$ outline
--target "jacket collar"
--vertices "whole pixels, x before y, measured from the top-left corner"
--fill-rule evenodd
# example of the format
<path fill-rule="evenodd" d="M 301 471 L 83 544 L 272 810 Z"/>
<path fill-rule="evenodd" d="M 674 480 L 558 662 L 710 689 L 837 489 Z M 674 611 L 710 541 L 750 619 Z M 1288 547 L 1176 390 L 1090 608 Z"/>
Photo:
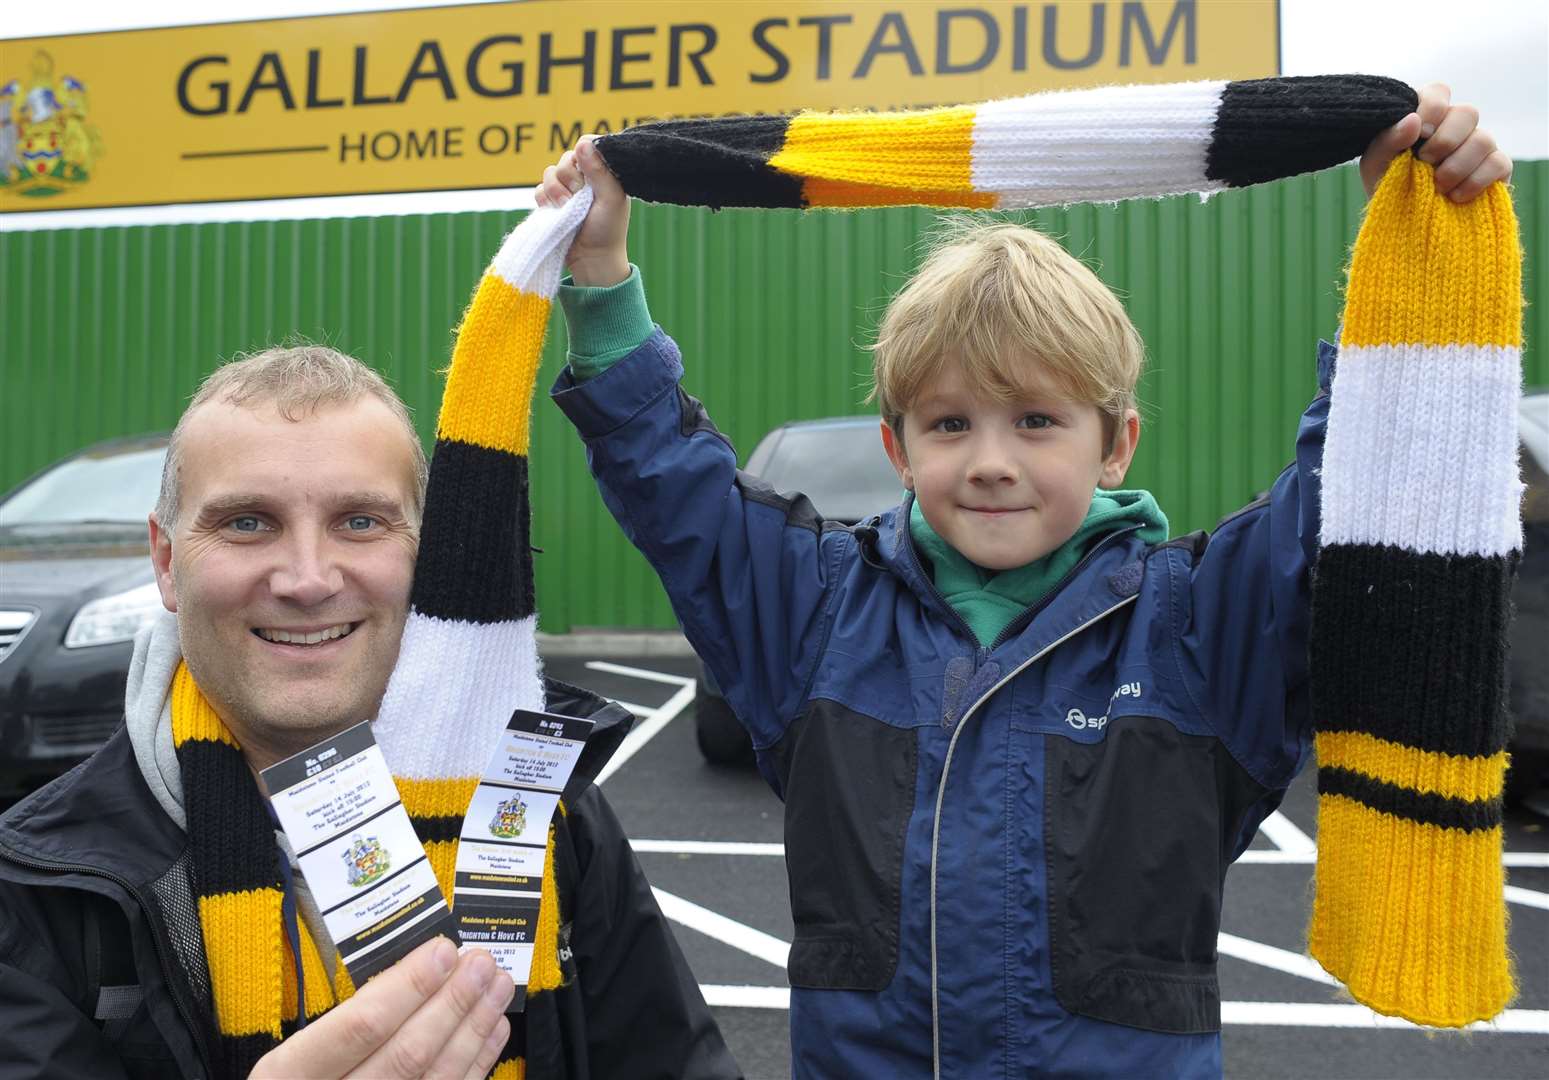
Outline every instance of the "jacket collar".
<path fill-rule="evenodd" d="M 186 834 L 172 821 L 148 788 L 137 765 L 126 730 L 121 726 L 105 745 L 83 763 L 22 800 L 0 817 L 0 866 L 9 871 L 6 856 L 49 867 L 112 877 L 137 890 L 159 880 L 182 854 L 187 844 Z"/>
<path fill-rule="evenodd" d="M 1012 623 L 1015 633 L 992 652 L 999 662 L 1013 667 L 1137 592 L 1142 562 L 1149 546 L 1136 535 L 1136 526 L 1118 530 L 1099 541 L 1074 569 L 1034 606 L 1030 622 L 1025 614 Z M 856 539 L 873 548 L 882 568 L 898 577 L 928 610 L 959 630 L 968 642 L 976 644 L 967 626 L 936 589 L 913 544 L 907 527 L 914 497 L 909 493 L 897 507 L 856 527 L 869 533 Z"/>

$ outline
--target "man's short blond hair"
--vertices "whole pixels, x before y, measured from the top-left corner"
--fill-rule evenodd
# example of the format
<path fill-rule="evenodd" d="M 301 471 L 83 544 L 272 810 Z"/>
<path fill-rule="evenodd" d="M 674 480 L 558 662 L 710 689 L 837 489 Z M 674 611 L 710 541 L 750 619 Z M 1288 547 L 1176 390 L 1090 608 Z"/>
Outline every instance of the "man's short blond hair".
<path fill-rule="evenodd" d="M 920 269 L 889 303 L 874 344 L 874 396 L 886 421 L 901 433 L 901 418 L 949 360 L 960 364 L 971 386 L 1005 402 L 1024 392 L 1033 376 L 1040 374 L 1070 399 L 1096 405 L 1104 415 L 1105 442 L 1109 443 L 1126 410 L 1136 408 L 1135 389 L 1143 367 L 1144 344 L 1119 300 L 1094 272 L 1053 240 L 1029 226 L 958 218 L 943 222 Z"/>
<path fill-rule="evenodd" d="M 170 437 L 156 509 L 157 520 L 165 530 L 174 530 L 180 509 L 179 477 L 182 455 L 182 438 L 190 416 L 203 404 L 218 399 L 244 408 L 270 404 L 287 421 L 298 422 L 314 414 L 320 407 L 349 404 L 369 396 L 383 402 L 401 423 L 410 442 L 415 476 L 414 504 L 408 511 L 416 521 L 422 514 L 429 464 L 407 407 L 382 376 L 362 362 L 325 345 L 304 342 L 272 347 L 257 353 L 237 357 L 215 369 L 199 386 Z"/>

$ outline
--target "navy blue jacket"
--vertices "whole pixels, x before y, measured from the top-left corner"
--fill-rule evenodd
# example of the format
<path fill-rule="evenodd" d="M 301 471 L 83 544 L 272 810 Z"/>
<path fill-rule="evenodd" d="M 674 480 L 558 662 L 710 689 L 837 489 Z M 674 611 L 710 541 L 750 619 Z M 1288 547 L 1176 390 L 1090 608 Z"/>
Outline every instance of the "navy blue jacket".
<path fill-rule="evenodd" d="M 1125 530 L 1108 535 L 1055 589 L 984 648 L 936 590 L 907 534 L 908 504 L 851 528 L 821 520 L 804 496 L 780 494 L 737 471 L 735 451 L 678 383 L 682 370 L 676 345 L 659 330 L 628 357 L 581 385 L 565 370 L 552 393 L 581 433 L 606 505 L 659 573 L 685 632 L 752 736 L 761 770 L 785 803 L 785 836 L 795 934 L 789 958 L 793 1067 L 798 1077 L 1218 1076 L 1221 1071 L 1216 950 L 1224 875 L 1305 760 L 1311 736 L 1306 652 L 1310 570 L 1318 528 L 1317 482 L 1334 350 L 1320 353 L 1320 393 L 1302 419 L 1295 459 L 1264 497 L 1217 528 L 1150 547 Z"/>

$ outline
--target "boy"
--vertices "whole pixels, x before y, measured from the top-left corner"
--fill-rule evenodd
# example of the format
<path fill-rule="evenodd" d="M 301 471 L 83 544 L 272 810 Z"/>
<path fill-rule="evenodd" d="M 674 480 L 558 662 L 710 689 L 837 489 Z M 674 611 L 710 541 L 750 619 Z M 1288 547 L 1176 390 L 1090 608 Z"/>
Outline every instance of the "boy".
<path fill-rule="evenodd" d="M 1139 440 L 1140 341 L 1118 302 L 1080 262 L 1036 234 L 1006 226 L 970 229 L 941 245 L 889 307 L 874 351 L 883 443 L 909 493 L 900 507 L 849 530 L 819 521 L 810 504 L 737 474 L 734 454 L 677 380 L 682 371 L 674 344 L 650 324 L 637 274 L 626 261 L 627 200 L 589 143 L 547 171 L 537 201 L 556 206 L 589 181 L 596 200 L 568 258 L 575 285 L 560 290 L 571 332 L 571 362 L 553 396 L 582 432 L 605 502 L 662 577 L 684 629 L 751 733 L 762 771 L 786 803 L 786 847 L 796 934 L 789 960 L 794 1073 L 804 1076 L 1220 1075 L 1216 950 L 1224 867 L 1242 851 L 1305 760 L 1311 737 L 1307 685 L 1308 571 L 1318 536 L 1317 483 L 1334 350 L 1319 353 L 1320 394 L 1302 418 L 1295 459 L 1265 500 L 1228 519 L 1214 535 L 1167 540 L 1166 520 L 1148 493 L 1118 491 Z M 1471 111 L 1435 85 L 1422 93 L 1418 110 L 1373 142 L 1361 162 L 1369 192 L 1392 158 L 1424 134 L 1439 186 L 1465 202 L 1511 170 Z"/>

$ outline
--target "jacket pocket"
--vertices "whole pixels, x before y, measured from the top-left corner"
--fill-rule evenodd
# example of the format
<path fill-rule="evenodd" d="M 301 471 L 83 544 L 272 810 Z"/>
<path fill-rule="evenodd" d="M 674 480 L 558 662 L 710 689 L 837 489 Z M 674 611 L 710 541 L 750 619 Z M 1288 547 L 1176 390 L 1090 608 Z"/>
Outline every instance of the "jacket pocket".
<path fill-rule="evenodd" d="M 817 700 L 773 749 L 785 796 L 785 840 L 795 932 L 787 971 L 793 987 L 881 991 L 891 982 L 898 962 L 901 886 L 905 833 L 913 809 L 917 763 L 916 731 L 891 726 L 828 701 Z"/>
<path fill-rule="evenodd" d="M 1051 965 L 1056 998 L 1068 1012 L 1129 1026 L 1181 1035 L 1220 1030 L 1220 997 L 1216 972 L 1216 950 L 1229 830 L 1263 790 L 1245 775 L 1214 738 L 1183 734 L 1163 719 L 1129 716 L 1114 721 L 1101 741 L 1083 744 L 1058 736 L 1046 736 L 1046 845 L 1049 879 Z"/>

